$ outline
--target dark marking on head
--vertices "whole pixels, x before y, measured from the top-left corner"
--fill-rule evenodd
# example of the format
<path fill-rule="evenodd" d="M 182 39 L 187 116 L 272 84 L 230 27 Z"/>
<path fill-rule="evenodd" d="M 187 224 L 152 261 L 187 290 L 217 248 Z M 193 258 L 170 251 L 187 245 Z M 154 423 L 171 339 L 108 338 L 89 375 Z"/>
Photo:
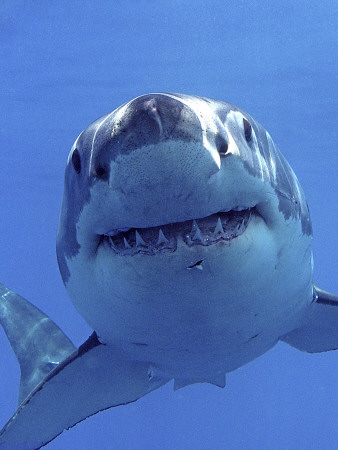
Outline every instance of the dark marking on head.
<path fill-rule="evenodd" d="M 188 142 L 201 140 L 201 129 L 199 120 L 193 110 L 179 101 L 175 99 L 162 94 L 149 94 L 134 99 L 128 106 L 122 117 L 116 122 L 111 121 L 112 125 L 110 126 L 111 132 L 109 146 L 109 151 L 112 158 L 116 157 L 120 153 L 125 154 L 146 145 L 157 145 L 160 141 L 171 140 L 178 140 Z"/>
<path fill-rule="evenodd" d="M 132 100 L 129 104 L 120 107 L 112 113 L 99 119 L 84 131 L 82 143 L 91 153 L 91 175 L 101 180 L 109 180 L 109 171 L 110 165 L 120 154 L 128 154 L 145 146 L 156 145 L 166 140 L 186 142 L 201 142 L 202 132 L 199 119 L 192 109 L 180 101 L 162 94 L 148 94 Z M 123 115 L 120 114 L 123 107 Z M 96 133 L 91 132 L 95 128 Z"/>

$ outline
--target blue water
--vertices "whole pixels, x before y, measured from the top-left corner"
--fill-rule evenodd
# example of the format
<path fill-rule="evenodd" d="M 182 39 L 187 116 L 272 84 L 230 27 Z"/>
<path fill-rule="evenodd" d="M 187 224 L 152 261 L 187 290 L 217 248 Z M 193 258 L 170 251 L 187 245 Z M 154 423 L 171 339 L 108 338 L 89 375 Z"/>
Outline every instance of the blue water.
<path fill-rule="evenodd" d="M 0 278 L 3 283 L 25 296 L 54 319 L 78 346 L 91 332 L 68 300 L 59 275 L 55 255 L 55 237 L 63 186 L 63 170 L 69 150 L 78 133 L 95 119 L 135 96 L 148 92 L 169 91 L 213 97 L 234 103 L 246 110 L 268 130 L 295 170 L 307 195 L 314 227 L 315 281 L 323 288 L 338 293 L 338 201 L 338 126 L 337 80 L 338 68 L 338 2 L 330 0 L 270 1 L 266 0 L 236 1 L 141 0 L 89 1 L 3 0 L 0 5 L 0 170 L 0 210 Z M 50 445 L 49 449 L 176 449 L 336 449 L 338 444 L 338 352 L 315 355 L 304 354 L 284 344 L 280 344 L 261 358 L 228 375 L 226 388 L 222 390 L 213 386 L 195 385 L 174 393 L 170 384 L 133 404 L 101 413 L 64 433 Z M 20 370 L 4 335 L 0 329 L 0 424 L 4 423 L 15 410 Z"/>

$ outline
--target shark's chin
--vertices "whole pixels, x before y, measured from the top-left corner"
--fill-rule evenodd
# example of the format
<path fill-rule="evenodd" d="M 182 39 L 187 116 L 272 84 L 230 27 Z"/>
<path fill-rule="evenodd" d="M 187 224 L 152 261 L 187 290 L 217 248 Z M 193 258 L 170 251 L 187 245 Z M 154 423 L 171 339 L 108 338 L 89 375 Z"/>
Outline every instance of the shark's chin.
<path fill-rule="evenodd" d="M 102 235 L 101 244 L 109 246 L 117 255 L 128 255 L 141 254 L 154 255 L 163 252 L 176 252 L 178 240 L 190 247 L 195 246 L 208 246 L 216 244 L 223 241 L 230 241 L 243 234 L 247 227 L 253 214 L 258 214 L 255 208 L 237 207 L 229 211 L 222 211 L 202 218 L 198 218 L 185 221 L 166 224 L 159 226 L 144 228 L 132 228 L 121 230 L 113 230 L 106 234 Z"/>

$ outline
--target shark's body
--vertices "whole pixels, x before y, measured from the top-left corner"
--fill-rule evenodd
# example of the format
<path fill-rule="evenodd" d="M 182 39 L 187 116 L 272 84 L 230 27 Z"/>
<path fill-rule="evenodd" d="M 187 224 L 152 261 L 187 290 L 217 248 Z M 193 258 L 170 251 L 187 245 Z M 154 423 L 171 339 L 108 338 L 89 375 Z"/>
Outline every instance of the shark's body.
<path fill-rule="evenodd" d="M 150 94 L 134 99 L 90 125 L 77 139 L 69 155 L 65 177 L 65 190 L 57 241 L 58 260 L 61 274 L 71 299 L 79 312 L 96 333 L 77 351 L 59 329 L 31 304 L 4 287 L 2 298 L 2 322 L 26 375 L 22 377 L 20 399 L 24 401 L 2 432 L 0 443 L 23 443 L 30 448 L 40 446 L 52 439 L 65 428 L 102 409 L 133 401 L 174 378 L 176 388 L 196 382 L 208 382 L 221 386 L 225 386 L 225 374 L 256 358 L 282 339 L 300 349 L 312 352 L 338 349 L 338 298 L 315 287 L 312 281 L 311 221 L 304 194 L 291 168 L 276 148 L 269 134 L 247 114 L 230 104 L 204 98 L 174 94 Z M 56 338 L 45 339 L 52 333 L 36 326 L 37 340 L 45 340 L 38 362 L 34 366 L 21 356 L 23 346 L 29 356 L 31 341 L 12 331 L 25 328 L 27 308 L 36 323 L 53 328 Z M 43 417 L 41 410 L 51 397 L 52 401 L 53 421 Z M 63 399 L 72 395 L 73 411 L 64 414 Z M 29 422 L 33 419 L 41 425 L 32 430 Z M 49 373 L 51 360 L 58 363 Z M 60 392 L 60 384 L 68 386 Z"/>

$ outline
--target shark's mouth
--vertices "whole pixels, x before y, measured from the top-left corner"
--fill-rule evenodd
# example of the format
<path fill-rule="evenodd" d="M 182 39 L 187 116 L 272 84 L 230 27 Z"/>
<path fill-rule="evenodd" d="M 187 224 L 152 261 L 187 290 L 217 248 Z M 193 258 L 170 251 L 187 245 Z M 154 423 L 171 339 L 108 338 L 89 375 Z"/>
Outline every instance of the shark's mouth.
<path fill-rule="evenodd" d="M 246 230 L 252 214 L 256 208 L 246 208 L 238 207 L 226 212 L 219 212 L 203 218 L 167 224 L 160 226 L 145 228 L 132 228 L 125 230 L 115 230 L 102 236 L 103 240 L 108 243 L 112 250 L 120 255 L 132 255 L 140 253 L 143 254 L 154 255 L 163 252 L 174 252 L 177 248 L 177 243 L 179 239 L 185 243 L 188 247 L 197 246 L 209 246 L 222 241 L 229 241 L 241 235 Z"/>

